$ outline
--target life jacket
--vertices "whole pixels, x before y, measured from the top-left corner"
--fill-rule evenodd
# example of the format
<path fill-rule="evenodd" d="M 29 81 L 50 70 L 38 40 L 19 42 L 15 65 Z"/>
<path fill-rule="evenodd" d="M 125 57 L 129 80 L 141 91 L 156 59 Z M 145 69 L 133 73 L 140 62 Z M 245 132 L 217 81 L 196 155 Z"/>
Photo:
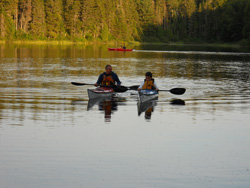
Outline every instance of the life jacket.
<path fill-rule="evenodd" d="M 115 81 L 113 79 L 111 75 L 113 74 L 107 75 L 104 71 L 103 75 L 103 79 L 101 85 L 115 85 Z"/>
<path fill-rule="evenodd" d="M 142 89 L 156 89 L 155 85 L 154 84 L 154 79 L 152 79 L 149 81 L 148 82 L 145 78 L 144 82 L 144 86 L 143 84 Z"/>

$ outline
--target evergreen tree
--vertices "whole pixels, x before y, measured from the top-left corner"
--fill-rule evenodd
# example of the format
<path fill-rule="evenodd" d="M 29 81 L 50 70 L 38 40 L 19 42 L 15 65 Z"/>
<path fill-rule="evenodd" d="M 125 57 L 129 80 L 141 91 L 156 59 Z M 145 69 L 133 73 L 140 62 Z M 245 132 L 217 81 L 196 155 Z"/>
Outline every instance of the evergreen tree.
<path fill-rule="evenodd" d="M 97 15 L 97 11 L 98 7 L 97 4 L 95 0 L 89 0 L 87 1 L 83 1 L 82 3 L 81 20 L 81 28 L 83 33 L 83 37 L 87 39 L 88 40 L 92 40 L 97 37 L 97 27 L 96 25 L 99 20 L 98 19 L 96 13 Z"/>
<path fill-rule="evenodd" d="M 50 39 L 58 39 L 63 38 L 65 37 L 65 33 L 63 24 L 62 11 L 62 0 L 45 0 L 45 9 L 46 17 L 47 33 L 47 37 Z"/>
<path fill-rule="evenodd" d="M 139 18 L 139 22 L 140 24 L 139 26 L 142 33 L 142 40 L 152 40 L 149 38 L 155 38 L 157 34 L 157 26 L 156 21 L 155 23 L 156 18 L 153 2 L 150 0 L 143 0 L 145 1 L 140 0 L 136 0 L 137 10 Z"/>
<path fill-rule="evenodd" d="M 189 38 L 198 38 L 205 41 L 212 41 L 216 40 L 230 42 L 240 41 L 241 39 L 250 40 L 250 24 L 249 20 L 250 4 L 249 0 L 104 0 L 7 0 L 0 0 L 0 39 L 11 40 L 27 38 L 40 39 L 54 39 L 58 40 L 63 39 L 96 41 L 125 40 L 157 41 L 182 40 Z"/>
<path fill-rule="evenodd" d="M 65 17 L 64 15 L 65 23 L 64 21 L 65 28 L 67 32 L 71 37 L 71 38 L 80 37 L 81 32 L 80 23 L 80 12 L 81 4 L 79 0 L 66 0 L 65 9 Z"/>
<path fill-rule="evenodd" d="M 244 11 L 247 4 L 248 0 L 231 0 L 223 6 L 222 12 L 223 12 L 221 20 L 221 28 L 222 34 L 221 36 L 224 41 L 229 42 L 233 42 L 241 40 L 243 37 L 243 33 L 242 33 L 244 26 L 244 18 L 245 20 Z"/>
<path fill-rule="evenodd" d="M 27 32 L 29 28 L 29 23 L 32 19 L 32 14 L 31 10 L 32 10 L 31 4 L 31 0 L 19 0 L 19 25 L 20 29 L 24 31 L 25 32 Z"/>
<path fill-rule="evenodd" d="M 32 20 L 30 26 L 30 32 L 32 35 L 34 39 L 43 39 L 45 37 L 46 33 L 45 13 L 44 1 L 45 0 L 32 0 Z"/>
<path fill-rule="evenodd" d="M 0 9 L 1 15 L 0 17 L 1 21 L 1 37 L 7 40 L 14 40 L 16 37 L 16 32 L 18 24 L 18 1 L 16 0 L 2 0 L 1 3 L 1 11 Z"/>
<path fill-rule="evenodd" d="M 250 45 L 250 1 L 248 1 L 246 7 L 245 5 L 244 14 L 245 15 L 244 22 L 243 35 L 245 39 L 247 39 Z"/>
<path fill-rule="evenodd" d="M 5 31 L 4 18 L 4 14 L 5 10 L 4 12 L 3 2 L 1 0 L 0 5 L 0 39 L 3 39 L 5 35 Z"/>

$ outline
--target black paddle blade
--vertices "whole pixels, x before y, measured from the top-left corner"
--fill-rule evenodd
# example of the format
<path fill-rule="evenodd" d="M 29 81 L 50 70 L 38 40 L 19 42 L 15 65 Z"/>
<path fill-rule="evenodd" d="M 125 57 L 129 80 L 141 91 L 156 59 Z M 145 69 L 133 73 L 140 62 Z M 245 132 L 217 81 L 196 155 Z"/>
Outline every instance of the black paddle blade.
<path fill-rule="evenodd" d="M 185 93 L 186 89 L 184 88 L 174 88 L 170 90 L 169 90 L 172 94 L 179 95 L 181 95 Z"/>
<path fill-rule="evenodd" d="M 136 85 L 128 87 L 129 90 L 137 90 L 139 87 L 139 85 Z"/>
<path fill-rule="evenodd" d="M 121 86 L 117 86 L 113 87 L 114 91 L 117 92 L 126 92 L 128 90 L 137 90 L 139 86 L 140 85 L 128 86 L 130 87 L 123 86 L 119 85 Z"/>
<path fill-rule="evenodd" d="M 117 86 L 113 87 L 113 90 L 116 92 L 125 92 L 129 89 L 127 87 L 123 86 Z"/>
<path fill-rule="evenodd" d="M 71 82 L 72 85 L 80 86 L 87 85 L 84 83 Z"/>

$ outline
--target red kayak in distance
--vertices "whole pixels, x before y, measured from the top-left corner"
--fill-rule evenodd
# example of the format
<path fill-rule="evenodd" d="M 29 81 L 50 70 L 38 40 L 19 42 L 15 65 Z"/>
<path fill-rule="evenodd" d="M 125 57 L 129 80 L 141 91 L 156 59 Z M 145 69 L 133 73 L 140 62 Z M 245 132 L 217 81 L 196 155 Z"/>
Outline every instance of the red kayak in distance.
<path fill-rule="evenodd" d="M 135 49 L 130 49 L 116 48 L 108 48 L 109 51 L 133 51 Z"/>

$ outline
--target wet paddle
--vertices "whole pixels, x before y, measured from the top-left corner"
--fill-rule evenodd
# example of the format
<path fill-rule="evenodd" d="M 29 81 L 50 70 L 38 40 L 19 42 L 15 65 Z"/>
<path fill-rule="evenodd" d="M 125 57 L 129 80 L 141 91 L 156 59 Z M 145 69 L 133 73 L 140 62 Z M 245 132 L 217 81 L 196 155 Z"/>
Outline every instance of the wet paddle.
<path fill-rule="evenodd" d="M 100 87 L 108 87 L 115 88 L 113 89 L 117 92 L 124 92 L 128 90 L 137 90 L 139 86 L 140 85 L 135 85 L 127 87 L 125 86 L 120 86 L 104 85 L 100 85 Z M 161 91 L 166 91 L 176 95 L 181 95 L 185 93 L 186 89 L 184 88 L 172 88 L 174 89 L 166 90 L 158 90 Z M 71 82 L 71 84 L 78 86 L 90 85 L 94 86 L 96 84 L 81 83 L 75 82 Z"/>
<path fill-rule="evenodd" d="M 161 91 L 166 91 L 176 95 L 181 95 L 185 93 L 186 89 L 184 88 L 172 88 L 174 89 L 166 90 L 158 90 Z"/>
<path fill-rule="evenodd" d="M 128 90 L 137 90 L 139 86 L 140 85 L 127 86 L 129 87 L 124 86 L 120 86 L 106 85 L 100 85 L 100 87 L 108 87 L 115 88 L 113 89 L 117 92 L 124 92 Z M 80 86 L 89 85 L 95 86 L 95 84 L 81 83 L 75 82 L 71 82 L 72 85 Z"/>
<path fill-rule="evenodd" d="M 93 85 L 94 87 L 94 84 L 81 83 L 75 82 L 71 82 L 72 85 L 80 86 L 89 85 Z"/>

